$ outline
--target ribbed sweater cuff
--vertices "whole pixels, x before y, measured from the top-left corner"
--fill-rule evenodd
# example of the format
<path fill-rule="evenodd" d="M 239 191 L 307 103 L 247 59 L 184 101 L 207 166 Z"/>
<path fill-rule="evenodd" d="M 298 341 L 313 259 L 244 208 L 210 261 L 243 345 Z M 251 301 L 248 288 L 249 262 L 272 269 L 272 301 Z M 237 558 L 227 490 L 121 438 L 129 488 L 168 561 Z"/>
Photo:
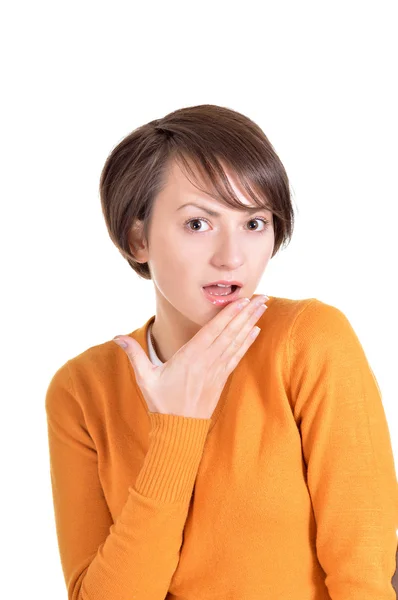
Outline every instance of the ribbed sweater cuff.
<path fill-rule="evenodd" d="M 164 502 L 184 502 L 191 497 L 193 488 L 211 420 L 148 412 L 152 428 L 150 434 L 150 446 L 141 469 L 134 486 L 135 490 L 142 495 Z"/>

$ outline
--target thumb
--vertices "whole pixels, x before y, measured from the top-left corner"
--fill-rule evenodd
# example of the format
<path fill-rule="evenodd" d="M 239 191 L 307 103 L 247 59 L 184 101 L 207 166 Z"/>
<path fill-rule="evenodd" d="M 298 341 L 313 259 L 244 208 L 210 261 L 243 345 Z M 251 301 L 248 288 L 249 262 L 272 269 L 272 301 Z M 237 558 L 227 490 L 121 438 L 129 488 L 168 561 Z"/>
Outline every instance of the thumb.
<path fill-rule="evenodd" d="M 116 344 L 123 348 L 128 357 L 136 375 L 136 380 L 145 380 L 145 377 L 148 372 L 153 366 L 140 344 L 135 340 L 129 337 L 116 336 L 113 340 Z"/>

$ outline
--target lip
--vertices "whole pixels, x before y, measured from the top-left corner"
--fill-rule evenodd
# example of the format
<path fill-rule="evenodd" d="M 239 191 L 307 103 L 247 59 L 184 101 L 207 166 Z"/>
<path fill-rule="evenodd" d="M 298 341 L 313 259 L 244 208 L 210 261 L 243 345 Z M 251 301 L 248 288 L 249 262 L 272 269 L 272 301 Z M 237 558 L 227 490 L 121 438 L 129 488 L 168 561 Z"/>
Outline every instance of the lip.
<path fill-rule="evenodd" d="M 232 294 L 225 296 L 217 296 L 211 295 L 203 286 L 202 288 L 203 293 L 206 299 L 216 306 L 223 306 L 230 303 L 235 301 L 239 298 L 239 294 L 242 287 L 238 287 Z M 231 285 L 239 285 L 233 283 Z"/>
<path fill-rule="evenodd" d="M 231 280 L 232 281 L 222 280 L 218 280 L 216 281 L 211 283 L 205 284 L 205 286 L 216 285 L 216 284 L 229 285 L 236 285 L 240 287 L 241 288 L 243 287 L 243 283 L 239 281 Z"/>

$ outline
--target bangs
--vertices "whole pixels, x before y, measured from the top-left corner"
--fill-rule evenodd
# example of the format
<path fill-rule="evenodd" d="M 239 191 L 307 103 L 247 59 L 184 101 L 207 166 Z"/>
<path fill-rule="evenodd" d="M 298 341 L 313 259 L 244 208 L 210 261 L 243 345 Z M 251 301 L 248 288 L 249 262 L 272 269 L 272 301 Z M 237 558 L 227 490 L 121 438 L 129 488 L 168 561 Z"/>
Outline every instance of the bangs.
<path fill-rule="evenodd" d="M 208 149 L 205 157 L 200 151 L 192 153 L 192 147 L 190 152 L 177 150 L 173 153 L 173 157 L 178 163 L 189 181 L 198 189 L 205 194 L 227 206 L 245 211 L 248 207 L 240 201 L 229 181 L 225 168 L 236 177 L 241 186 L 256 207 L 268 210 L 282 218 L 283 214 L 278 211 L 278 202 L 275 202 L 278 190 L 272 188 L 272 179 L 275 183 L 275 177 L 272 178 L 272 169 L 257 161 L 250 160 L 251 156 L 246 153 L 239 156 L 239 160 L 235 160 L 231 157 L 224 155 L 220 157 Z"/>

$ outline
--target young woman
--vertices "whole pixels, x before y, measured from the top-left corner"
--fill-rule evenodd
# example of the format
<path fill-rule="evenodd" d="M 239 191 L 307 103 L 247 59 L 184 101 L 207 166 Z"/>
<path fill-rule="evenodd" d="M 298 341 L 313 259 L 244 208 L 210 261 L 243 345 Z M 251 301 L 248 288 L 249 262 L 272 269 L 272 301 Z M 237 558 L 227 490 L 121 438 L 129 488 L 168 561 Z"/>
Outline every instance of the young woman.
<path fill-rule="evenodd" d="M 356 334 L 342 311 L 315 298 L 301 300 L 254 294 L 270 259 L 291 239 L 294 217 L 287 174 L 272 145 L 258 125 L 238 112 L 209 104 L 180 109 L 136 129 L 114 148 L 105 162 L 100 183 L 102 208 L 110 237 L 137 275 L 153 282 L 157 311 L 139 329 L 93 347 L 67 361 L 52 377 L 46 397 L 52 488 L 60 557 L 70 600 L 359 600 L 392 600 L 398 521 L 398 490 L 391 442 L 379 387 Z"/>

